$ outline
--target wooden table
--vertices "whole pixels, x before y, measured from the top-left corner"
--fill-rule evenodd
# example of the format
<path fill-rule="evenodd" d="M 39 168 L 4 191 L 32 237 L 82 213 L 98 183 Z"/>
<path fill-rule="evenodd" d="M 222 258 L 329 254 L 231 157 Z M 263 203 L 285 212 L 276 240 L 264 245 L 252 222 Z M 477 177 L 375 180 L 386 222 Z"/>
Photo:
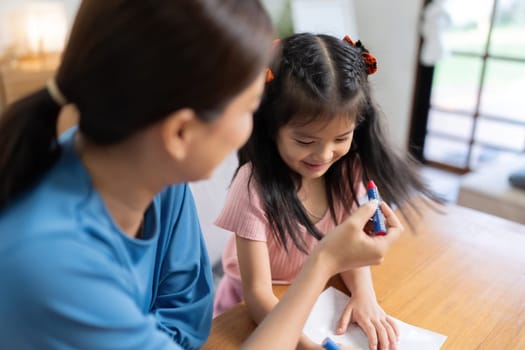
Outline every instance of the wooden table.
<path fill-rule="evenodd" d="M 423 219 L 415 225 L 414 230 L 407 230 L 388 254 L 383 264 L 372 268 L 375 287 L 380 305 L 391 315 L 408 323 L 449 336 L 442 348 L 464 350 L 525 349 L 525 226 L 493 216 L 458 206 L 450 205 L 444 208 L 444 215 L 425 208 Z M 237 349 L 242 342 L 255 328 L 245 305 L 241 304 L 213 320 L 211 336 L 203 349 Z M 273 288 L 278 296 L 283 294 L 286 288 L 282 286 Z M 340 285 L 340 280 L 336 277 L 330 284 Z"/>

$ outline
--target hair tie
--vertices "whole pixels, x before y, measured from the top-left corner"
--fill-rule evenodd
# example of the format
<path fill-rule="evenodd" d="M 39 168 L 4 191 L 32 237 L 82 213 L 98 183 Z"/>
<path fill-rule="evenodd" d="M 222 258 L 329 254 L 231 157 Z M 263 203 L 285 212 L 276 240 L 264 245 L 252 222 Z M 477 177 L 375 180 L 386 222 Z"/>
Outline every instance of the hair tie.
<path fill-rule="evenodd" d="M 269 68 L 267 68 L 266 73 L 266 83 L 268 83 L 274 80 L 275 78 L 273 71 Z M 274 39 L 273 44 L 273 48 L 275 51 L 275 47 L 280 44 L 281 40 L 282 39 L 276 38 L 278 39 Z"/>
<path fill-rule="evenodd" d="M 349 35 L 345 35 L 343 40 L 344 40 L 350 44 L 354 47 L 356 46 L 356 44 L 351 38 Z"/>
<path fill-rule="evenodd" d="M 52 79 L 49 79 L 46 85 L 47 90 L 52 99 L 58 106 L 62 107 L 68 104 L 68 102 L 66 98 L 62 93 L 59 88 L 56 82 L 55 78 L 50 78 Z"/>
<path fill-rule="evenodd" d="M 275 77 L 271 69 L 269 68 L 267 68 L 266 71 L 266 83 L 269 83 L 274 80 Z"/>
<path fill-rule="evenodd" d="M 356 43 L 353 41 L 349 35 L 345 35 L 344 39 L 343 40 L 347 42 L 354 47 L 359 48 L 364 61 L 367 68 L 367 74 L 371 75 L 372 74 L 376 73 L 378 69 L 377 65 L 377 61 L 376 57 L 371 54 L 363 45 L 359 39 Z"/>

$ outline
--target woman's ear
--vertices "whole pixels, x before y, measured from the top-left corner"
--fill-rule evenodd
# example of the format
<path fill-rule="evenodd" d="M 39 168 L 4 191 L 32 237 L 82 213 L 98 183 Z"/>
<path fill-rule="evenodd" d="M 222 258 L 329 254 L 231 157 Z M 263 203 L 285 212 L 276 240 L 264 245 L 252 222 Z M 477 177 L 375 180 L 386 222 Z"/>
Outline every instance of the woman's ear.
<path fill-rule="evenodd" d="M 188 108 L 185 108 L 174 112 L 164 119 L 161 126 L 161 134 L 162 142 L 167 152 L 176 160 L 180 161 L 185 159 L 199 129 L 203 126 L 203 122 L 200 121 L 193 110 Z"/>

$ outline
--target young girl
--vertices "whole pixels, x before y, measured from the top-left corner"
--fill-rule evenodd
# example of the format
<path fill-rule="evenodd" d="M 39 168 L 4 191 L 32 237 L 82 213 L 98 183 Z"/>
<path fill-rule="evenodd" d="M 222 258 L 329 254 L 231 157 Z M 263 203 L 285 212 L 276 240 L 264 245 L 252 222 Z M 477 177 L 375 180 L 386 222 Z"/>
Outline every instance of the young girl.
<path fill-rule="evenodd" d="M 254 130 L 248 142 L 239 152 L 240 163 L 229 192 L 225 206 L 216 222 L 219 226 L 236 234 L 229 242 L 223 257 L 224 276 L 216 294 L 214 314 L 218 315 L 244 298 L 255 321 L 259 323 L 278 301 L 272 292 L 272 284 L 287 284 L 293 281 L 313 248 L 324 235 L 346 219 L 366 197 L 365 183 L 372 178 L 377 184 L 384 201 L 403 207 L 415 192 L 433 196 L 420 179 L 412 164 L 396 153 L 387 139 L 380 112 L 372 97 L 367 76 L 377 70 L 375 58 L 358 42 L 354 42 L 348 37 L 340 39 L 325 35 L 297 34 L 282 40 L 279 45 L 281 53 L 268 72 L 267 86 L 261 104 L 254 117 Z M 339 319 L 337 333 L 343 333 L 350 322 L 357 322 L 368 336 L 371 349 L 376 349 L 379 342 L 381 349 L 395 348 L 398 331 L 395 322 L 385 314 L 376 299 L 369 267 L 344 271 L 341 276 L 353 296 Z M 319 347 L 303 336 L 299 347 L 304 349 Z"/>
<path fill-rule="evenodd" d="M 57 75 L 42 89 L 13 104 L 0 118 L 0 345 L 0 349 L 199 349 L 207 338 L 211 324 L 213 286 L 210 266 L 191 193 L 185 182 L 208 177 L 219 162 L 245 142 L 252 129 L 252 113 L 259 103 L 264 84 L 264 70 L 270 61 L 273 32 L 269 19 L 258 0 L 155 0 L 141 1 L 107 0 L 103 1 L 85 0 L 81 5 Z M 288 298 L 246 343 L 246 348 L 289 349 L 296 345 L 308 312 L 289 313 L 301 301 L 309 311 L 328 276 L 353 267 L 379 262 L 402 229 L 397 219 L 386 206 L 390 236 L 372 239 L 364 234 L 362 228 L 377 207 L 376 203 L 365 208 L 319 246 L 288 293 Z M 62 106 L 73 103 L 80 113 L 79 127 L 56 139 L 56 121 Z"/>

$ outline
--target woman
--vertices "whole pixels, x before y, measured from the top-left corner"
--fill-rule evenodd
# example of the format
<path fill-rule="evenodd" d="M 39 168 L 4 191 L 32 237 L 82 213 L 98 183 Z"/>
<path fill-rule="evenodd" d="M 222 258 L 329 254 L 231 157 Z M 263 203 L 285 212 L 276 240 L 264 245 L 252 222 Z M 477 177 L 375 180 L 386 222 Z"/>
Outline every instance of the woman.
<path fill-rule="evenodd" d="M 3 278 L 0 300 L 0 348 L 19 349 L 197 349 L 204 343 L 210 331 L 213 293 L 210 267 L 191 194 L 185 182 L 208 177 L 222 160 L 246 141 L 252 128 L 252 113 L 258 105 L 264 82 L 264 69 L 270 60 L 273 32 L 267 15 L 257 0 L 156 0 L 133 2 L 120 0 L 86 1 L 81 4 L 57 74 L 46 87 L 13 104 L 0 119 L 0 274 Z M 388 239 L 372 240 L 365 236 L 357 223 L 328 239 L 305 272 L 305 281 L 315 281 L 317 271 L 336 273 L 343 265 L 379 262 L 400 229 L 397 219 L 391 215 L 392 234 Z M 57 141 L 55 132 L 56 122 L 61 106 L 74 103 L 80 114 L 79 126 Z M 261 336 L 254 335 L 252 346 L 267 345 L 267 335 L 284 316 L 278 312 Z M 349 238 L 364 241 L 365 248 L 357 255 L 351 250 L 340 251 L 341 240 Z M 315 285 L 291 294 L 314 303 L 312 297 L 320 292 Z M 280 331 L 275 344 L 287 349 L 291 334 Z M 305 318 L 292 316 L 292 331 L 298 331 Z M 284 305 L 293 306 L 296 299 Z"/>

